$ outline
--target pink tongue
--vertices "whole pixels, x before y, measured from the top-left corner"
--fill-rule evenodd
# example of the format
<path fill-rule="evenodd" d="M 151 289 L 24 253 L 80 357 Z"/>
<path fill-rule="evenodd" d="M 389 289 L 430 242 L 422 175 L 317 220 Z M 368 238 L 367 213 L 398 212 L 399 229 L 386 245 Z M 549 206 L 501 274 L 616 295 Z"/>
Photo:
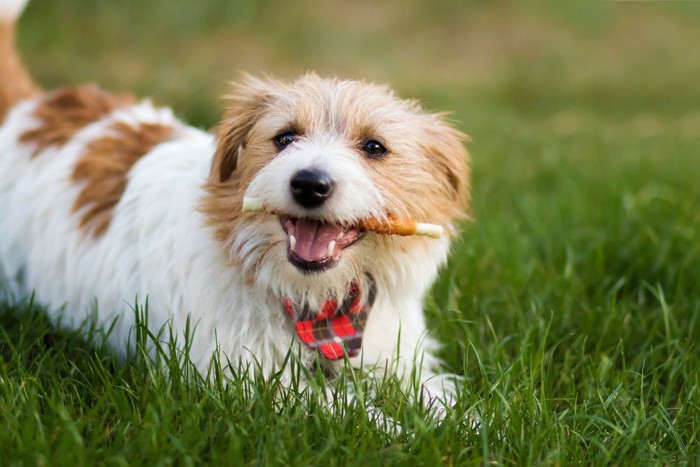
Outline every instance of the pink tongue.
<path fill-rule="evenodd" d="M 331 241 L 335 240 L 342 230 L 342 228 L 334 224 L 320 222 L 315 220 L 301 219 L 296 221 L 296 244 L 293 252 L 300 258 L 306 261 L 319 261 L 328 257 L 328 247 Z"/>

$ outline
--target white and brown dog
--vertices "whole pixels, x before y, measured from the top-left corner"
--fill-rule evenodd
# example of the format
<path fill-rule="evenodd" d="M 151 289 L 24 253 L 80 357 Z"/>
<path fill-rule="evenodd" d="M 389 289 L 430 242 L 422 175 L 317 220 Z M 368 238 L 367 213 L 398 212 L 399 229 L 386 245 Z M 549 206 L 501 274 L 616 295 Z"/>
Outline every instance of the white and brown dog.
<path fill-rule="evenodd" d="M 449 379 L 437 376 L 433 341 L 427 337 L 422 302 L 447 254 L 455 231 L 453 223 L 465 214 L 469 197 L 468 156 L 462 142 L 465 136 L 445 123 L 440 115 L 426 113 L 414 102 L 397 99 L 386 87 L 360 82 L 326 79 L 310 74 L 290 83 L 247 78 L 227 96 L 228 109 L 213 135 L 179 122 L 168 109 L 89 86 L 43 91 L 34 83 L 21 64 L 14 47 L 14 24 L 27 0 L 0 0 L 0 266 L 18 294 L 34 293 L 37 301 L 50 307 L 64 307 L 62 324 L 78 324 L 96 311 L 100 323 L 115 324 L 109 343 L 124 353 L 135 318 L 132 308 L 136 300 L 149 301 L 149 327 L 156 331 L 168 322 L 177 335 L 183 333 L 188 317 L 197 325 L 190 357 L 203 372 L 215 353 L 235 364 L 255 362 L 268 372 L 278 369 L 291 349 L 309 363 L 321 360 L 330 368 L 348 359 L 351 364 L 393 369 L 400 378 L 407 378 L 415 368 L 428 391 L 439 397 L 452 389 Z M 446 234 L 440 239 L 383 235 L 361 226 L 364 219 L 409 218 L 445 226 Z M 262 201 L 269 213 L 242 212 L 244 194 Z"/>

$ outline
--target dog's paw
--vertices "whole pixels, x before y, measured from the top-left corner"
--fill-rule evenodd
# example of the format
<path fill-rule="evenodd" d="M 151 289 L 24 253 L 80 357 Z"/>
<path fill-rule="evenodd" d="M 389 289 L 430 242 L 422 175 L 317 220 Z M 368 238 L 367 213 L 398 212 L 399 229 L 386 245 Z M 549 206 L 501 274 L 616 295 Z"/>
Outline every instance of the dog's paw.
<path fill-rule="evenodd" d="M 456 404 L 458 397 L 458 384 L 464 379 L 458 375 L 447 373 L 441 374 L 434 374 L 424 380 L 421 385 L 421 399 L 427 407 L 440 413 L 444 418 L 444 413 L 447 408 L 452 407 Z"/>

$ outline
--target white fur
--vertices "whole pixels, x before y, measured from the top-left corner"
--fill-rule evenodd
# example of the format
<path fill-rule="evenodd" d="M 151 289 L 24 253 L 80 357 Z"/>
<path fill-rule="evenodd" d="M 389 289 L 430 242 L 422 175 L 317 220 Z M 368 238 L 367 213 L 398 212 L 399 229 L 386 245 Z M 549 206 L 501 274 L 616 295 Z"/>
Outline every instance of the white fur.
<path fill-rule="evenodd" d="M 267 206 L 273 210 L 302 217 L 306 215 L 305 209 L 298 205 L 289 195 L 287 190 L 279 190 L 281 186 L 288 187 L 291 175 L 302 169 L 319 169 L 326 172 L 336 183 L 332 197 L 318 209 L 315 215 L 330 220 L 343 220 L 382 216 L 386 209 L 382 196 L 363 169 L 356 155 L 345 145 L 335 140 L 325 141 L 312 140 L 294 143 L 266 166 L 252 181 L 247 191 L 248 195 L 264 199 Z M 342 212 L 342 218 L 333 218 Z"/>
<path fill-rule="evenodd" d="M 309 301 L 318 301 L 334 290 L 338 295 L 356 272 L 345 257 L 340 265 L 312 279 L 299 273 L 288 263 L 283 245 L 286 239 L 275 217 L 261 223 L 242 225 L 235 233 L 240 255 L 238 264 L 232 264 L 200 209 L 204 186 L 210 171 L 216 143 L 212 136 L 178 122 L 169 111 L 144 102 L 119 110 L 79 131 L 64 147 L 48 149 L 32 158 L 34 146 L 17 142 L 22 133 L 38 124 L 31 115 L 37 103 L 28 100 L 13 108 L 0 130 L 0 263 L 17 294 L 35 293 L 36 300 L 54 311 L 65 304 L 62 325 L 76 325 L 95 312 L 100 323 L 109 324 L 117 318 L 109 343 L 124 354 L 134 323 L 133 304 L 149 302 L 149 328 L 156 332 L 168 322 L 181 337 L 189 315 L 196 328 L 190 356 L 203 372 L 216 349 L 235 365 L 259 362 L 267 373 L 278 369 L 291 346 L 310 361 L 314 354 L 299 342 L 289 317 L 282 311 L 280 295 L 306 289 Z M 433 378 L 436 361 L 430 352 L 435 344 L 426 334 L 422 307 L 423 299 L 447 253 L 450 241 L 425 239 L 421 245 L 395 257 L 376 257 L 376 247 L 402 240 L 370 235 L 351 248 L 353 261 L 370 266 L 364 272 L 374 276 L 379 292 L 364 333 L 363 353 L 351 363 L 393 368 L 401 376 L 409 375 L 416 361 L 420 363 L 419 374 L 431 394 L 448 398 L 453 388 L 452 379 Z M 86 144 L 106 134 L 106 128 L 116 121 L 172 124 L 175 128 L 175 140 L 158 145 L 131 169 L 127 189 L 117 206 L 109 230 L 96 240 L 79 227 L 79 214 L 70 211 L 82 185 L 71 180 L 72 169 Z M 351 153 L 331 140 L 292 146 L 257 174 L 249 192 L 262 197 L 267 205 L 294 213 L 288 190 L 283 190 L 295 169 L 313 167 L 325 169 L 338 181 L 338 193 L 324 211 L 328 217 L 356 218 L 383 212 L 383 200 Z M 272 241 L 280 243 L 263 260 L 259 252 Z M 256 281 L 251 285 L 244 277 L 256 270 Z"/>
<path fill-rule="evenodd" d="M 21 14 L 23 10 L 28 2 L 28 0 L 0 0 L 0 21 L 13 21 L 17 19 Z"/>

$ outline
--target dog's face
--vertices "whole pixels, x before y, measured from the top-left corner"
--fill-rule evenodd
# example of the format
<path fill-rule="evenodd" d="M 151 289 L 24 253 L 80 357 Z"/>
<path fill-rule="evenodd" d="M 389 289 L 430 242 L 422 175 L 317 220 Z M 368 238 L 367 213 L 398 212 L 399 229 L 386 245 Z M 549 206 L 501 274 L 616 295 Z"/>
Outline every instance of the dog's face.
<path fill-rule="evenodd" d="M 400 274 L 411 254 L 428 253 L 441 242 L 432 239 L 388 237 L 362 231 L 355 226 L 359 219 L 393 216 L 448 226 L 465 212 L 469 196 L 467 154 L 462 143 L 463 135 L 443 122 L 439 115 L 425 114 L 414 102 L 399 100 L 386 88 L 359 82 L 322 79 L 314 75 L 308 75 L 291 84 L 249 79 L 229 96 L 229 109 L 218 129 L 218 145 L 207 190 L 204 208 L 221 241 L 225 243 L 233 261 L 243 266 L 250 281 L 261 281 L 285 294 L 316 295 L 342 294 L 348 283 L 369 273 L 376 276 Z M 274 214 L 241 213 L 243 194 L 261 199 Z"/>

